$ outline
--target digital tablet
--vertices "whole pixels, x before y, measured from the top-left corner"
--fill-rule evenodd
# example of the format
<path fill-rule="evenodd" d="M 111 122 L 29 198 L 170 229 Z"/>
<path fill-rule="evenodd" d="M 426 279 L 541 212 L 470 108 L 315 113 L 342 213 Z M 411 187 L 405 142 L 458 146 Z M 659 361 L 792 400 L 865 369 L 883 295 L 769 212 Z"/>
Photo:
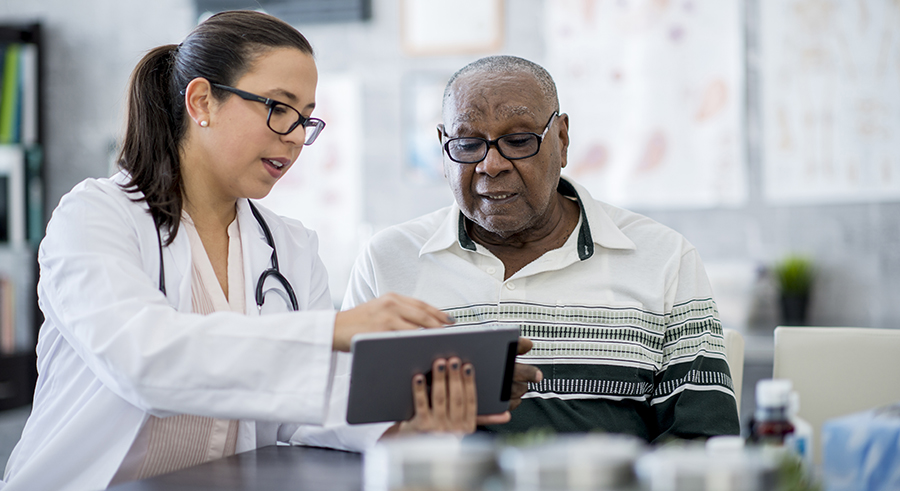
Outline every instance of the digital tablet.
<path fill-rule="evenodd" d="M 352 424 L 405 421 L 414 415 L 412 380 L 415 374 L 424 374 L 429 382 L 434 359 L 456 356 L 464 362 L 474 365 L 479 415 L 502 413 L 508 409 L 519 334 L 519 326 L 492 325 L 474 327 L 457 327 L 365 334 L 356 335 L 351 342 L 352 363 L 347 415 L 347 422 Z"/>

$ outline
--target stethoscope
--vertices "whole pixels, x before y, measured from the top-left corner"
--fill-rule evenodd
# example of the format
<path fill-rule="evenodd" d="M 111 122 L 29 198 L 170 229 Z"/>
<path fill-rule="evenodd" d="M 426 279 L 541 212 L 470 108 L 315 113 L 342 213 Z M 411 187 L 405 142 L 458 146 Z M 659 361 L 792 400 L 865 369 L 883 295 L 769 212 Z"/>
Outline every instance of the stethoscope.
<path fill-rule="evenodd" d="M 266 280 L 270 277 L 279 282 L 287 294 L 289 302 L 293 311 L 298 311 L 299 307 L 295 293 L 289 281 L 280 273 L 276 249 L 273 237 L 267 223 L 251 200 L 248 200 L 249 207 L 254 217 L 263 231 L 266 241 L 273 251 L 270 259 L 272 266 L 262 272 L 257 282 L 255 292 L 255 298 L 258 309 L 260 312 L 265 301 L 264 286 Z M 158 226 L 156 230 L 159 244 L 159 259 L 160 263 L 159 276 L 159 290 L 166 296 L 161 237 Z"/>

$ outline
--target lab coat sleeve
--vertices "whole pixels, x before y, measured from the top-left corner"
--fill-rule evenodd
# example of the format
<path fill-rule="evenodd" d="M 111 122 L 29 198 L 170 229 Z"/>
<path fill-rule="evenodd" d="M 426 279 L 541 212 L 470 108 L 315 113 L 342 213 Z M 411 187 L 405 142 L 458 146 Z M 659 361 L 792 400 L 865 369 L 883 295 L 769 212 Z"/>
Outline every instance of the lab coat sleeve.
<path fill-rule="evenodd" d="M 300 425 L 290 440 L 291 444 L 333 448 L 354 451 L 362 451 L 374 445 L 392 423 L 385 423 L 350 425 L 346 422 L 346 418 L 350 381 L 350 371 L 352 359 L 350 353 L 337 353 L 334 382 L 326 422 L 321 426 Z M 364 252 L 358 258 L 351 272 L 349 285 L 344 298 L 342 310 L 348 310 L 379 296 L 371 286 L 371 276 L 366 273 L 372 270 L 368 266 L 368 253 Z"/>
<path fill-rule="evenodd" d="M 317 278 L 320 285 L 302 285 L 323 309 L 252 317 L 229 312 L 200 315 L 176 311 L 161 292 L 146 262 L 158 259 L 158 244 L 146 232 L 149 215 L 127 196 L 88 179 L 63 198 L 54 213 L 39 251 L 40 268 L 39 301 L 48 323 L 52 323 L 105 386 L 130 403 L 156 416 L 186 413 L 222 418 L 311 423 L 323 422 L 330 386 L 334 314 L 320 299 L 327 294 L 327 281 Z M 308 278 L 325 273 L 316 269 L 318 262 L 314 239 L 308 249 L 281 253 L 285 255 L 308 255 Z"/>

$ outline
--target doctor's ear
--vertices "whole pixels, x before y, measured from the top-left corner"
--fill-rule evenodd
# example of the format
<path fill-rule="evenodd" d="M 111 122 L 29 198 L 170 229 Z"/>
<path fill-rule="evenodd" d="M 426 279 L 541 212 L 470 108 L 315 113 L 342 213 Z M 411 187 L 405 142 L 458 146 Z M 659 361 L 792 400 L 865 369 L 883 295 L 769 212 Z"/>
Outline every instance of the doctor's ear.
<path fill-rule="evenodd" d="M 193 78 L 184 91 L 185 105 L 188 115 L 194 123 L 202 127 L 209 126 L 211 119 L 211 108 L 213 100 L 212 93 L 212 87 L 209 81 L 203 77 Z"/>

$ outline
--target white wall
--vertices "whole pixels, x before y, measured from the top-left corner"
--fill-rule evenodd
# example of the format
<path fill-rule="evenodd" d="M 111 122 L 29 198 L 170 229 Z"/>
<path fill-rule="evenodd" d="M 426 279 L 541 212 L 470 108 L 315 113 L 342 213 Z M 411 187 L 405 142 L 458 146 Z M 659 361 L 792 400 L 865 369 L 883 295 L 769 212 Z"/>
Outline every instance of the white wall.
<path fill-rule="evenodd" d="M 121 128 L 126 86 L 131 70 L 147 50 L 161 44 L 178 43 L 194 25 L 193 3 L 189 0 L 161 0 L 150 2 L 131 0 L 6 0 L 0 4 L 0 22 L 37 21 L 42 23 L 44 39 L 44 135 L 46 158 L 47 205 L 52 209 L 64 193 L 84 178 L 108 175 L 111 148 Z"/>
<path fill-rule="evenodd" d="M 744 208 L 697 211 L 640 210 L 685 234 L 708 263 L 733 262 L 767 264 L 794 249 L 814 254 L 820 271 L 812 306 L 812 322 L 821 325 L 851 325 L 900 328 L 900 202 L 817 206 L 770 206 L 763 201 L 761 188 L 756 69 L 752 64 L 748 68 L 748 108 L 750 200 Z M 0 20 L 42 20 L 46 42 L 46 128 L 48 204 L 53 207 L 61 195 L 84 177 L 108 175 L 110 148 L 119 132 L 125 87 L 130 70 L 146 50 L 159 44 L 179 42 L 196 20 L 191 0 L 140 2 L 133 0 L 8 0 L 0 5 Z M 373 0 L 373 18 L 370 22 L 299 27 L 316 48 L 320 72 L 357 74 L 363 81 L 364 218 L 376 230 L 438 208 L 452 199 L 442 183 L 423 184 L 407 177 L 402 155 L 403 82 L 414 73 L 449 73 L 483 54 L 430 57 L 408 57 L 401 48 L 399 30 L 399 0 Z M 508 0 L 503 53 L 516 54 L 545 64 L 541 0 Z M 748 50 L 756 50 L 756 0 L 748 0 Z"/>

